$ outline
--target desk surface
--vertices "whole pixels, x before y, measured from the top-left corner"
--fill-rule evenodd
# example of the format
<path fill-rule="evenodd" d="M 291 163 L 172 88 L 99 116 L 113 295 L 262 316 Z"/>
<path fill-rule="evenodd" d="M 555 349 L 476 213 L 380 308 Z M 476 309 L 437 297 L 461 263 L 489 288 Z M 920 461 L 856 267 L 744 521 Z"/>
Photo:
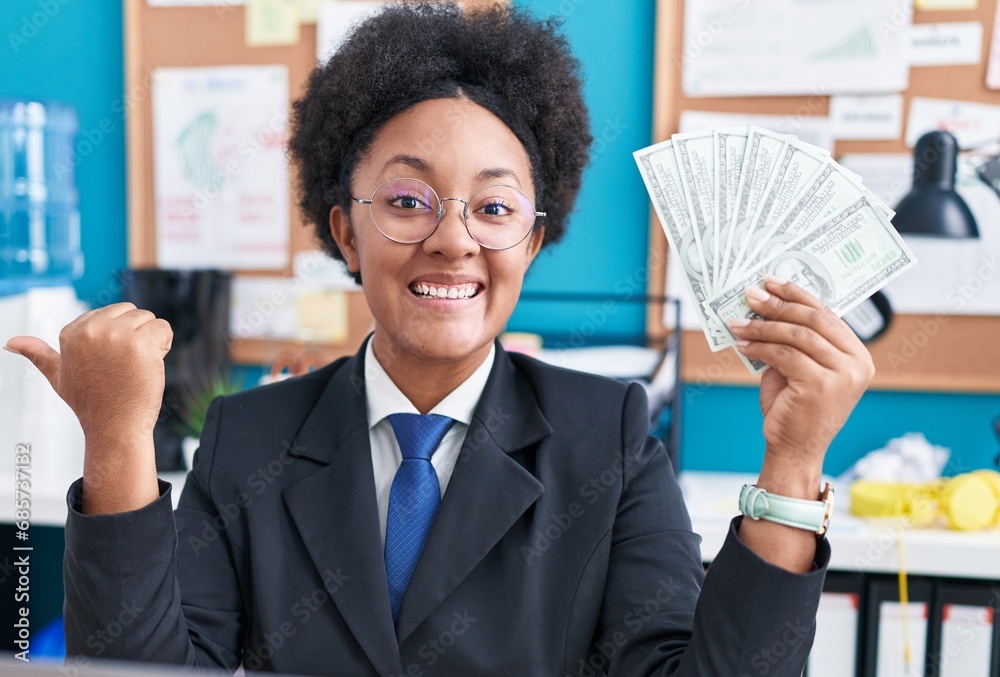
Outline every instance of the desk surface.
<path fill-rule="evenodd" d="M 894 573 L 898 572 L 900 533 L 902 537 L 908 572 L 912 574 L 963 578 L 1000 579 L 1000 529 L 980 532 L 959 532 L 941 528 L 901 530 L 898 522 L 891 520 L 862 520 L 849 514 L 846 487 L 836 487 L 839 496 L 828 535 L 832 548 L 831 570 L 867 573 Z M 681 475 L 681 485 L 692 519 L 694 531 L 702 535 L 702 558 L 708 563 L 715 557 L 724 542 L 730 521 L 738 512 L 738 495 L 743 484 L 755 481 L 754 475 L 722 473 L 686 472 Z M 70 482 L 42 483 L 37 476 L 33 484 L 31 525 L 36 526 L 64 526 L 66 517 L 65 494 Z M 0 523 L 14 522 L 13 478 L 0 484 Z M 172 496 L 175 506 L 185 479 L 185 473 L 167 473 L 160 476 L 174 485 Z"/>
<path fill-rule="evenodd" d="M 901 529 L 898 520 L 873 520 L 857 518 L 849 513 L 848 488 L 834 485 L 837 496 L 828 535 L 832 550 L 830 570 L 864 573 L 897 573 L 899 566 L 899 542 L 902 538 L 906 568 L 910 574 L 961 578 L 1000 579 L 1000 529 L 976 532 L 961 532 L 943 528 Z M 705 472 L 684 472 L 680 480 L 695 531 L 702 536 L 702 556 L 709 563 L 722 547 L 732 517 L 738 513 L 738 498 L 742 485 L 756 481 L 755 475 Z"/>

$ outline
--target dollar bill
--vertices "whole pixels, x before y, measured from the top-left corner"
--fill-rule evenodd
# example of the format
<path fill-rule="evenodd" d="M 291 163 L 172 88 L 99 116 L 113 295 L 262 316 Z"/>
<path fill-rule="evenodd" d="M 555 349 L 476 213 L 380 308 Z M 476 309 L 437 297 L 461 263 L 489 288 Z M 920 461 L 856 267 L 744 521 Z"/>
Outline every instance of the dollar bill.
<path fill-rule="evenodd" d="M 812 294 L 840 317 L 916 263 L 916 259 L 878 205 L 865 194 L 826 221 L 808 230 L 783 250 L 706 303 L 707 308 L 728 331 L 728 323 L 735 318 L 757 318 L 746 302 L 746 290 L 752 287 L 763 288 L 765 276 L 770 274 L 792 281 Z M 766 369 L 766 365 L 749 359 L 748 366 L 756 375 Z"/>
<path fill-rule="evenodd" d="M 796 139 L 788 141 L 777 160 L 777 165 L 771 177 L 759 210 L 754 216 L 751 227 L 743 230 L 739 250 L 732 271 L 737 271 L 747 268 L 747 261 L 773 229 L 778 219 L 792 207 L 795 199 L 814 179 L 824 165 L 830 161 L 827 155 L 817 155 L 812 146 L 808 146 Z"/>
<path fill-rule="evenodd" d="M 672 141 L 668 141 L 633 153 L 648 193 L 652 198 L 653 206 L 670 247 L 683 271 L 683 276 L 689 294 L 697 308 L 702 327 L 712 346 L 724 347 L 723 343 L 729 340 L 728 333 L 713 316 L 708 315 L 703 305 L 710 293 L 705 279 L 704 258 L 692 224 L 680 183 L 680 172 L 677 165 Z"/>
<path fill-rule="evenodd" d="M 794 203 L 771 227 L 769 231 L 762 235 L 752 251 L 741 265 L 742 270 L 751 270 L 795 239 L 804 231 L 825 220 L 835 213 L 864 196 L 891 221 L 893 213 L 881 201 L 862 186 L 856 174 L 848 171 L 833 161 L 828 159 L 809 185 L 799 194 Z"/>
<path fill-rule="evenodd" d="M 787 142 L 786 137 L 752 125 L 749 132 L 737 193 L 736 202 L 729 224 L 727 240 L 720 267 L 724 279 L 722 287 L 728 282 L 731 272 L 735 272 L 740 240 L 744 231 L 750 227 L 750 221 L 759 208 L 764 196 L 767 185 L 776 165 L 776 161 Z"/>
<path fill-rule="evenodd" d="M 721 264 L 726 261 L 727 247 L 731 239 L 730 233 L 733 221 L 749 135 L 749 126 L 715 129 L 714 134 L 714 149 L 716 172 L 715 181 L 714 220 L 715 228 L 718 234 L 716 238 L 717 248 L 716 256 L 719 263 L 717 267 L 718 277 L 717 284 L 723 283 L 728 272 Z"/>
<path fill-rule="evenodd" d="M 714 144 L 714 132 L 710 129 L 705 131 L 672 135 L 673 147 L 680 173 L 681 187 L 686 200 L 695 236 L 704 258 L 705 280 L 711 292 L 715 283 L 716 276 L 715 272 L 718 262 L 716 241 L 717 237 L 714 221 L 715 169 L 713 148 Z"/>

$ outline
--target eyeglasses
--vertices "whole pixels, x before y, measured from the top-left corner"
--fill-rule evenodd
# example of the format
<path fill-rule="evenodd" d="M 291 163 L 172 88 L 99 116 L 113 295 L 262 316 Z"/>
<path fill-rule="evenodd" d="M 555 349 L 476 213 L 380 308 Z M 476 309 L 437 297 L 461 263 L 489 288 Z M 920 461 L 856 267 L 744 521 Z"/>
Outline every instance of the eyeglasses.
<path fill-rule="evenodd" d="M 426 182 L 409 178 L 399 178 L 387 181 L 376 188 L 371 199 L 352 198 L 356 203 L 369 205 L 373 222 L 383 236 L 396 243 L 411 244 L 422 242 L 433 234 L 444 215 L 446 201 L 454 201 L 463 203 L 462 217 L 469 235 L 482 247 L 493 250 L 509 249 L 523 241 L 531 231 L 537 217 L 544 217 L 547 213 L 537 211 L 529 197 L 517 188 L 500 184 L 487 186 L 479 190 L 468 200 L 452 197 L 441 198 Z"/>

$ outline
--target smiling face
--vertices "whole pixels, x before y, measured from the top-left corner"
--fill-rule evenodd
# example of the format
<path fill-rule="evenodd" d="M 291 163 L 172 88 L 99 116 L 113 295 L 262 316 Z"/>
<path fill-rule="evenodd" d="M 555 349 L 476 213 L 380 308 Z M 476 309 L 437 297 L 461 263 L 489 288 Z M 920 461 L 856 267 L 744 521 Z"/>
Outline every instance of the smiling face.
<path fill-rule="evenodd" d="M 540 248 L 543 232 L 539 227 L 513 248 L 498 251 L 482 248 L 469 234 L 462 217 L 462 202 L 444 201 L 446 212 L 432 236 L 417 244 L 401 244 L 385 238 L 373 223 L 368 205 L 354 204 L 349 213 L 337 206 L 330 212 L 331 231 L 351 272 L 361 272 L 366 300 L 375 320 L 374 349 L 379 360 L 405 394 L 407 378 L 426 376 L 429 367 L 454 376 L 456 386 L 484 360 L 495 337 L 502 331 L 516 304 L 527 268 Z M 528 157 L 518 139 L 498 117 L 466 99 L 437 99 L 421 102 L 387 122 L 379 131 L 355 171 L 351 185 L 353 197 L 369 198 L 382 183 L 395 178 L 414 178 L 429 184 L 441 198 L 455 197 L 467 200 L 483 186 L 500 183 L 515 186 L 536 201 Z"/>

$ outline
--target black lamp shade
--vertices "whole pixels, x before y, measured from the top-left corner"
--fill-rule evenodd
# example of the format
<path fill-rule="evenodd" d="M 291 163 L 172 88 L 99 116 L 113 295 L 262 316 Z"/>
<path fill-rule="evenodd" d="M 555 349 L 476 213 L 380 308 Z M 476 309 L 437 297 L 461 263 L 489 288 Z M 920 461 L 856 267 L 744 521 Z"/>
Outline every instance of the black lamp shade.
<path fill-rule="evenodd" d="M 967 204 L 955 190 L 958 144 L 954 136 L 947 132 L 935 131 L 923 135 L 917 142 L 914 152 L 914 174 L 912 191 L 898 203 L 892 223 L 899 233 L 952 238 L 978 238 L 979 234 L 975 219 Z"/>

